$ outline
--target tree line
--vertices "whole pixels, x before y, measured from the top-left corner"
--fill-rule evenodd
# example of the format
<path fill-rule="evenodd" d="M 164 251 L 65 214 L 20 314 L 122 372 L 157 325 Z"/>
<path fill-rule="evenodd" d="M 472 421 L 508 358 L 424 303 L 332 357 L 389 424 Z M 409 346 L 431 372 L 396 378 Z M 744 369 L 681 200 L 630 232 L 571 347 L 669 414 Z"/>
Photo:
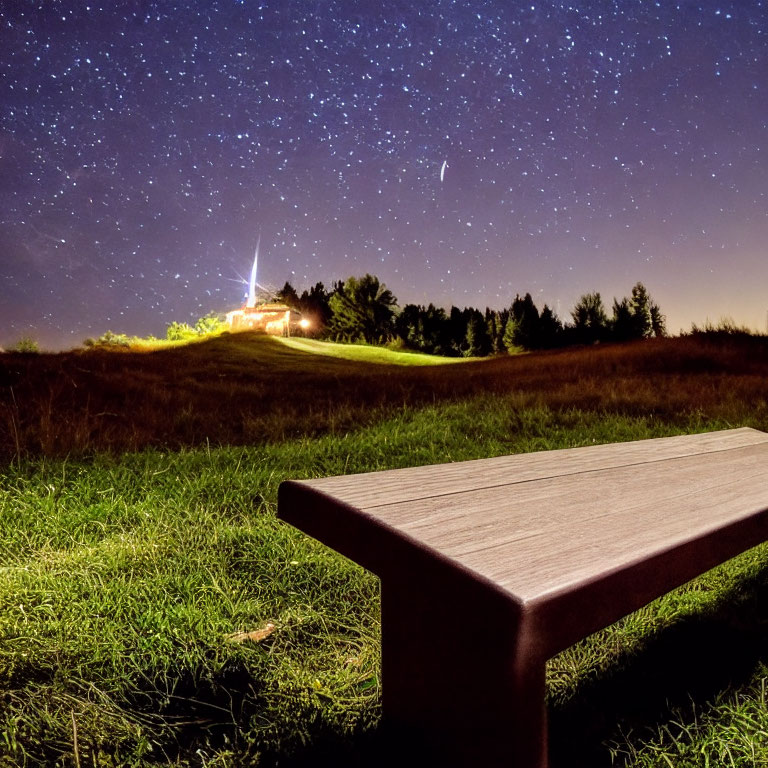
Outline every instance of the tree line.
<path fill-rule="evenodd" d="M 451 307 L 449 311 L 433 305 L 407 304 L 400 309 L 394 294 L 375 276 L 368 274 L 336 282 L 329 291 L 321 281 L 299 294 L 288 281 L 274 297 L 301 313 L 311 324 L 307 335 L 328 340 L 377 344 L 394 343 L 416 351 L 445 356 L 485 356 L 510 352 L 549 349 L 571 345 L 613 341 L 626 341 L 666 335 L 665 318 L 643 284 L 639 282 L 632 288 L 630 295 L 619 300 L 614 298 L 610 316 L 598 291 L 582 295 L 570 313 L 570 321 L 563 322 L 546 303 L 539 311 L 529 292 L 515 298 L 509 307 L 501 310 Z"/>

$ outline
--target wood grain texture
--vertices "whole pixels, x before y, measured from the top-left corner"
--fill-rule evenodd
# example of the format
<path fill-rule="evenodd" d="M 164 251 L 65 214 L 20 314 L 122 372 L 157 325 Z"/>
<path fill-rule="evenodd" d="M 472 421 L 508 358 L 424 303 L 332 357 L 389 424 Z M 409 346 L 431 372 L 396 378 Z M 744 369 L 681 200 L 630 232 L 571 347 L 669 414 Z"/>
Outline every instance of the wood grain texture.
<path fill-rule="evenodd" d="M 383 721 L 406 752 L 418 737 L 428 756 L 423 765 L 547 768 L 544 668 L 545 659 L 710 568 L 768 538 L 768 434 L 750 429 L 735 430 L 305 481 L 286 481 L 279 488 L 278 516 L 377 573 L 382 578 L 382 659 Z M 472 640 L 483 653 L 466 655 L 464 635 L 446 630 L 457 617 L 472 617 Z M 467 708 L 457 690 L 474 703 Z"/>
<path fill-rule="evenodd" d="M 313 494 L 357 512 L 362 528 L 368 523 L 386 529 L 414 547 L 449 560 L 492 583 L 522 602 L 532 602 L 594 580 L 602 575 L 724 529 L 742 519 L 768 512 L 768 434 L 746 428 L 713 433 L 511 456 L 467 462 L 297 482 L 305 497 L 301 505 L 311 507 Z M 366 556 L 351 541 L 342 554 L 365 563 Z M 291 509 L 280 507 L 279 515 L 289 522 L 296 518 Z M 322 520 L 315 520 L 312 533 L 322 540 Z M 370 536 L 360 537 L 361 550 L 373 546 Z"/>
<path fill-rule="evenodd" d="M 366 511 L 412 538 L 492 580 L 527 601 L 556 590 L 571 587 L 632 560 L 644 558 L 768 508 L 768 443 L 729 451 L 586 472 L 384 506 Z"/>
<path fill-rule="evenodd" d="M 314 479 L 303 483 L 353 506 L 364 508 L 458 492 L 506 485 L 510 483 L 559 476 L 586 471 L 720 451 L 768 442 L 768 434 L 748 427 L 718 432 L 564 449 L 459 462 Z"/>

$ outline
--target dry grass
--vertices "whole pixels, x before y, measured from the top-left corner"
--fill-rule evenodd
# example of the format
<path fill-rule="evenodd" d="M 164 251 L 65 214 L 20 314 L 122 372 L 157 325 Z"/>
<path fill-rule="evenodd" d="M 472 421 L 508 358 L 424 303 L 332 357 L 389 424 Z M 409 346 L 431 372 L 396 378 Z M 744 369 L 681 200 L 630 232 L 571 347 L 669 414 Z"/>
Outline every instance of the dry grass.
<path fill-rule="evenodd" d="M 768 426 L 768 338 L 714 333 L 620 345 L 608 345 L 486 360 L 458 366 L 411 367 L 368 363 L 318 355 L 286 347 L 277 340 L 253 334 L 225 336 L 192 345 L 150 352 L 97 350 L 41 355 L 0 354 L 0 457 L 84 455 L 104 451 L 117 453 L 149 446 L 239 445 L 267 443 L 299 436 L 338 433 L 375 422 L 403 408 L 467 399 L 482 393 L 517 394 L 530 405 L 545 405 L 555 410 L 574 408 L 626 415 L 653 415 L 671 423 L 696 413 L 706 418 Z"/>

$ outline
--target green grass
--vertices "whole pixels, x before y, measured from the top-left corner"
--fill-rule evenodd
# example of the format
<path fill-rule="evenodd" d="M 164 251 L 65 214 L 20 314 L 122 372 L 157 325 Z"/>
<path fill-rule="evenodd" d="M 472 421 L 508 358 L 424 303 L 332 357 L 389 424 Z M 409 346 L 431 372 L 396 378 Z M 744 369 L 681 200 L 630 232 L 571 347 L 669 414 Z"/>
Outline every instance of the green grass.
<path fill-rule="evenodd" d="M 399 350 L 375 345 L 361 344 L 350 344 L 322 341 L 306 338 L 293 337 L 289 338 L 279 338 L 280 342 L 293 349 L 360 362 L 408 366 L 429 366 L 467 362 L 481 358 L 469 358 L 445 357 L 405 350 Z"/>
<path fill-rule="evenodd" d="M 225 335 L 196 344 L 143 352 L 96 350 L 65 355 L 0 356 L 0 453 L 7 461 L 0 473 L 0 767 L 24 765 L 237 766 L 371 765 L 383 746 L 376 741 L 379 704 L 378 582 L 372 575 L 274 519 L 277 486 L 282 479 L 365 471 L 741 426 L 768 429 L 768 347 L 762 338 L 695 337 L 501 358 L 459 366 L 436 365 L 436 358 L 352 345 L 328 345 L 247 334 Z M 768 552 L 761 546 L 570 649 L 550 662 L 548 672 L 554 766 L 768 765 L 765 683 L 768 676 Z M 483 652 L 472 644 L 471 617 L 457 617 L 457 629 L 467 635 L 467 654 Z M 318 349 L 346 352 L 348 359 L 317 353 Z M 237 642 L 243 631 L 262 639 Z"/>
<path fill-rule="evenodd" d="M 17 460 L 0 477 L 0 765 L 160 765 L 257 766 L 370 764 L 379 713 L 379 657 L 378 582 L 372 575 L 275 519 L 276 492 L 280 480 L 476 458 L 500 454 L 660 436 L 747 424 L 682 414 L 674 425 L 654 417 L 531 405 L 522 394 L 482 394 L 459 402 L 411 407 L 358 430 L 247 447 L 149 450 L 117 457 L 100 454 L 85 460 Z M 768 712 L 765 707 L 766 651 L 768 552 L 760 547 L 566 651 L 549 664 L 548 676 L 555 746 L 568 746 L 558 765 L 628 764 L 638 766 L 768 765 Z M 275 626 L 261 641 L 237 642 L 233 633 L 263 630 Z M 471 621 L 457 616 L 457 625 L 467 632 L 467 653 L 483 652 L 472 645 Z"/>

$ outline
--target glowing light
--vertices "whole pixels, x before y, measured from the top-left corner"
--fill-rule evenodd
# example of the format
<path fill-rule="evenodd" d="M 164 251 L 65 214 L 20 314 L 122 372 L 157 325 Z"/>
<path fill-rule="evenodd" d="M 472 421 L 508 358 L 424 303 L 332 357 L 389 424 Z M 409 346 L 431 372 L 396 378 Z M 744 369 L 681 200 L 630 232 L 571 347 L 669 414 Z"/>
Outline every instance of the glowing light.
<path fill-rule="evenodd" d="M 300 328 L 304 329 L 308 328 L 310 326 L 310 322 L 308 319 L 304 318 L 299 321 Z"/>
<path fill-rule="evenodd" d="M 260 239 L 260 234 L 257 241 L 250 279 L 248 299 L 246 305 L 248 307 L 254 307 L 256 303 L 256 298 L 255 291 L 257 283 L 256 282 L 257 268 Z"/>

